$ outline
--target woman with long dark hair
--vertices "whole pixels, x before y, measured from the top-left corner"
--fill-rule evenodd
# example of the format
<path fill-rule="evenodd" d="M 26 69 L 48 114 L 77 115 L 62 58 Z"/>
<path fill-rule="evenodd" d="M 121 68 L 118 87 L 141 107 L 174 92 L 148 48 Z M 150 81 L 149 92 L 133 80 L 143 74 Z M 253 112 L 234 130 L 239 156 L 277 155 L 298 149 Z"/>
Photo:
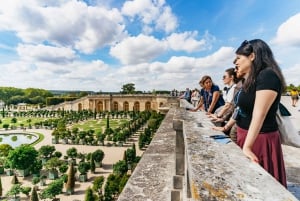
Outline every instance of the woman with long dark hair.
<path fill-rule="evenodd" d="M 235 118 L 237 126 L 237 143 L 242 149 L 244 154 L 253 161 L 258 163 L 285 187 L 287 187 L 285 169 L 278 126 L 276 122 L 276 114 L 282 93 L 286 86 L 285 80 L 269 46 L 261 38 L 249 41 L 244 41 L 236 51 L 236 55 L 235 64 L 237 69 L 237 73 L 243 74 L 245 80 L 241 89 L 236 96 L 236 103 L 238 108 L 238 112 Z M 223 127 L 226 128 L 232 126 L 229 122 Z"/>

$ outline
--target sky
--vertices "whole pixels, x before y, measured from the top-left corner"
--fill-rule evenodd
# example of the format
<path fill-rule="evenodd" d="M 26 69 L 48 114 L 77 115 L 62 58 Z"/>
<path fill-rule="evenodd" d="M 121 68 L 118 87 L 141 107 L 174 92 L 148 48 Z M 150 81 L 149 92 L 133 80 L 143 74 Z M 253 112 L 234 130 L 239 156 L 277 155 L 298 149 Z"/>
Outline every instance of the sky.
<path fill-rule="evenodd" d="M 202 76 L 209 75 L 220 88 L 224 87 L 222 80 L 223 73 L 228 68 L 232 67 L 236 48 L 245 40 L 260 38 L 269 44 L 282 71 L 288 84 L 300 85 L 300 0 L 241 0 L 108 0 L 23 0 L 0 1 L 0 87 L 37 88 L 49 90 L 76 90 L 101 92 L 120 92 L 124 84 L 133 83 L 136 90 L 142 91 L 165 90 L 183 90 L 187 87 L 192 88 L 199 88 L 198 82 Z"/>

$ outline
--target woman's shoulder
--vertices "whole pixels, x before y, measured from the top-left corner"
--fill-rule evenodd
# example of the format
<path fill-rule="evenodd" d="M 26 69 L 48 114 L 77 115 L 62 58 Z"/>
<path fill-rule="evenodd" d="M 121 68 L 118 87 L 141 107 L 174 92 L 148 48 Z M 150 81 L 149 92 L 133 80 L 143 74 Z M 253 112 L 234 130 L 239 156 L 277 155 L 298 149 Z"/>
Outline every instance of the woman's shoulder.
<path fill-rule="evenodd" d="M 213 84 L 211 90 L 214 91 L 219 91 L 220 90 L 219 86 L 214 84 L 214 86 Z"/>
<path fill-rule="evenodd" d="M 277 79 L 275 78 L 279 79 L 279 78 L 274 70 L 270 68 L 266 68 L 262 70 L 261 70 L 258 75 L 258 79 L 275 79 L 273 78 Z"/>
<path fill-rule="evenodd" d="M 259 74 L 266 75 L 271 74 L 269 75 L 273 74 L 276 75 L 276 73 L 272 68 L 268 67 L 266 68 L 262 70 L 261 70 Z"/>
<path fill-rule="evenodd" d="M 276 91 L 280 90 L 281 84 L 280 85 L 280 80 L 278 76 L 275 71 L 270 68 L 265 68 L 267 69 L 263 69 L 259 74 L 257 78 L 256 85 L 256 90 L 271 89 Z"/>

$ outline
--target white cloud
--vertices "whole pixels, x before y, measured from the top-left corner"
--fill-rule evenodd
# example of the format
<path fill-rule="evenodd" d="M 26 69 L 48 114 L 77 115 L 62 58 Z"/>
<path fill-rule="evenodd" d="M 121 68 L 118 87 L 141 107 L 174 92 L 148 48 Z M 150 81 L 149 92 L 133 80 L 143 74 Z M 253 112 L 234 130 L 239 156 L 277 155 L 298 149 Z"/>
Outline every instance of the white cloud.
<path fill-rule="evenodd" d="M 75 48 L 80 51 L 86 53 L 90 53 L 107 45 L 112 44 L 123 38 L 126 33 L 124 30 L 123 17 L 117 9 L 108 9 L 98 6 L 87 6 L 84 2 L 74 1 L 61 2 L 61 4 L 57 5 L 50 4 L 46 6 L 37 5 L 37 2 L 31 4 L 26 1 L 16 1 L 12 0 L 8 5 L 9 6 L 0 5 L 0 12 L 2 13 L 0 21 L 0 30 L 4 30 L 16 32 L 17 36 L 24 42 L 37 44 L 35 43 L 47 42 L 54 45 L 63 46 L 69 46 Z"/>
<path fill-rule="evenodd" d="M 61 47 L 57 47 L 42 45 L 20 45 L 17 47 L 17 51 L 21 58 L 22 59 L 29 61 L 43 62 L 60 63 L 66 63 L 70 62 L 74 59 L 76 58 L 75 51 L 69 48 Z"/>
<path fill-rule="evenodd" d="M 199 33 L 196 31 L 192 32 L 174 33 L 172 34 L 166 38 L 171 49 L 178 51 L 183 50 L 190 53 L 191 52 L 202 50 L 206 48 L 207 46 L 205 39 L 198 41 L 195 39 Z"/>
<path fill-rule="evenodd" d="M 280 25 L 277 31 L 276 36 L 271 42 L 277 45 L 288 46 L 300 46 L 300 22 L 300 13 L 297 14 L 291 17 L 285 22 Z"/>
<path fill-rule="evenodd" d="M 300 63 L 296 64 L 295 65 L 288 68 L 286 68 L 282 69 L 282 72 L 286 80 L 287 84 L 287 85 L 292 84 L 296 85 L 297 87 L 299 84 L 299 80 L 300 72 L 299 74 Z"/>
<path fill-rule="evenodd" d="M 155 30 L 161 30 L 167 33 L 169 33 L 177 28 L 178 24 L 176 16 L 173 14 L 171 8 L 165 4 L 165 0 L 134 0 L 132 1 L 126 1 L 123 6 L 122 8 L 122 12 L 123 14 L 132 18 L 133 21 L 136 16 L 139 20 L 141 20 L 145 27 L 152 25 L 157 29 Z M 145 30 L 149 31 L 149 27 L 144 29 Z"/>
<path fill-rule="evenodd" d="M 111 48 L 110 53 L 113 56 L 117 58 L 124 64 L 136 64 L 150 61 L 167 50 L 167 46 L 165 43 L 158 40 L 151 36 L 147 36 L 142 34 L 135 37 L 130 37 L 125 39 Z"/>

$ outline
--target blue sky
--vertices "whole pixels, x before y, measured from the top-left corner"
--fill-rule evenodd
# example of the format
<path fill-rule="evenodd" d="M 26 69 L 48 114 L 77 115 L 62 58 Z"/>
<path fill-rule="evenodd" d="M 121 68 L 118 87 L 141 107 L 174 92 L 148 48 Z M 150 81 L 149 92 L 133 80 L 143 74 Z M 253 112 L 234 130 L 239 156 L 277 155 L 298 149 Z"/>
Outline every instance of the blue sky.
<path fill-rule="evenodd" d="M 129 83 L 134 83 L 137 90 L 147 91 L 158 90 L 170 90 L 174 89 L 183 90 L 187 87 L 193 88 L 198 87 L 198 81 L 204 75 L 211 75 L 214 82 L 223 88 L 222 76 L 225 69 L 233 66 L 232 62 L 235 57 L 234 51 L 245 39 L 249 40 L 257 38 L 263 39 L 270 45 L 281 68 L 288 84 L 300 85 L 300 60 L 298 55 L 300 51 L 300 0 L 283 1 L 279 0 L 212 0 L 133 0 L 129 1 L 119 0 L 88 0 L 84 1 L 66 0 L 22 0 L 0 1 L 0 86 L 7 86 L 21 88 L 35 88 L 69 90 L 120 91 L 123 85 Z"/>

